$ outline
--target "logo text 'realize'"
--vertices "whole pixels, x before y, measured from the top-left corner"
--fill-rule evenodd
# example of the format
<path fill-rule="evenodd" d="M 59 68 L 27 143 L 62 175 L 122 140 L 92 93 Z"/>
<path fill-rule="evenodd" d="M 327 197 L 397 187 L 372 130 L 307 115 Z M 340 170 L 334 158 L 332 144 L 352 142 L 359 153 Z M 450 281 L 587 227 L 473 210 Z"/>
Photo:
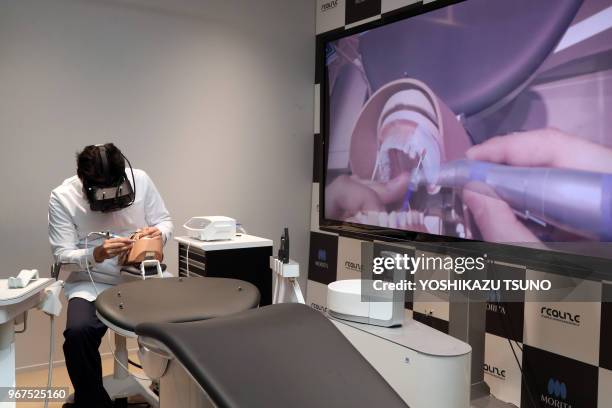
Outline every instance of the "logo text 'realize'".
<path fill-rule="evenodd" d="M 506 379 L 506 370 L 484 363 L 484 369 L 485 373 L 504 380 Z"/>
<path fill-rule="evenodd" d="M 325 12 L 338 6 L 338 0 L 332 0 L 322 4 L 320 10 L 322 11 L 320 12 Z"/>
<path fill-rule="evenodd" d="M 541 317 L 577 326 L 580 326 L 581 315 L 577 314 L 574 314 L 545 306 L 541 308 Z"/>
<path fill-rule="evenodd" d="M 358 263 L 350 261 L 346 260 L 348 261 L 345 261 L 344 266 L 346 269 L 358 272 L 361 272 L 361 265 Z"/>

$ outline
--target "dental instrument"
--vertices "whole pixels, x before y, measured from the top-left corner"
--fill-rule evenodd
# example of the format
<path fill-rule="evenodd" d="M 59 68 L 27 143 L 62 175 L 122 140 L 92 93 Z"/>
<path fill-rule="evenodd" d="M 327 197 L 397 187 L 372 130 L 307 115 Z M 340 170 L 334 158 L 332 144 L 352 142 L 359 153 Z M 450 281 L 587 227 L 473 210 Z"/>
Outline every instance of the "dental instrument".
<path fill-rule="evenodd" d="M 604 241 L 612 240 L 612 174 L 599 173 L 570 169 L 535 167 L 520 167 L 496 164 L 487 162 L 462 159 L 441 164 L 436 184 L 442 187 L 461 188 L 472 188 L 469 184 L 473 182 L 481 182 L 493 189 L 492 195 L 504 201 L 522 218 L 543 225 L 549 224 L 564 230 L 583 236 Z M 420 174 L 416 181 L 419 185 L 431 182 Z"/>

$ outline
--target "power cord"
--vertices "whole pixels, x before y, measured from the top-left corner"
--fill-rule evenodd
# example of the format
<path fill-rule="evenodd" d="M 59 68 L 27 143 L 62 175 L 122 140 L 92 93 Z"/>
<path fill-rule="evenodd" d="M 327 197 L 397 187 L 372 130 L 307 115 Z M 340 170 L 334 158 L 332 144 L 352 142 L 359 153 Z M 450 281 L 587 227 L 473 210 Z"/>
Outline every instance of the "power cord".
<path fill-rule="evenodd" d="M 190 243 L 191 245 L 190 241 L 188 241 L 186 251 L 186 277 L 190 277 L 189 261 L 189 257 Z"/>
<path fill-rule="evenodd" d="M 537 407 L 536 403 L 530 388 L 524 371 L 522 365 L 519 360 L 516 352 L 512 343 L 511 337 L 513 340 L 515 337 L 510 335 L 513 327 L 512 322 L 508 313 L 506 313 L 501 319 L 503 330 L 518 367 L 521 373 L 521 378 L 533 407 Z M 500 301 L 496 303 L 501 303 L 501 294 L 500 290 L 495 290 L 496 297 Z M 523 348 L 515 341 L 517 347 L 523 352 Z M 495 273 L 493 270 L 491 278 L 495 279 Z"/>
<path fill-rule="evenodd" d="M 142 365 L 139 364 L 135 362 L 128 358 L 128 363 L 140 369 L 142 369 Z"/>
<path fill-rule="evenodd" d="M 242 234 L 247 235 L 248 233 L 242 224 L 238 222 L 236 222 L 237 235 L 240 234 Z"/>
<path fill-rule="evenodd" d="M 186 261 L 186 269 L 185 273 L 186 277 L 190 277 L 189 259 L 189 255 L 191 243 L 189 240 L 187 243 L 185 259 Z M 237 222 L 236 224 L 236 228 L 239 234 L 247 234 L 247 232 L 243 225 Z"/>
<path fill-rule="evenodd" d="M 505 323 L 502 317 L 502 323 L 507 339 L 509 345 L 513 354 L 514 358 L 521 373 L 521 377 L 526 389 L 533 407 L 537 407 L 523 368 L 521 363 L 520 363 L 516 352 L 512 343 L 511 337 L 508 332 L 508 328 L 506 324 L 507 323 L 512 330 L 512 323 L 509 314 L 505 314 L 507 321 Z M 518 348 L 523 352 L 523 348 L 514 340 Z"/>

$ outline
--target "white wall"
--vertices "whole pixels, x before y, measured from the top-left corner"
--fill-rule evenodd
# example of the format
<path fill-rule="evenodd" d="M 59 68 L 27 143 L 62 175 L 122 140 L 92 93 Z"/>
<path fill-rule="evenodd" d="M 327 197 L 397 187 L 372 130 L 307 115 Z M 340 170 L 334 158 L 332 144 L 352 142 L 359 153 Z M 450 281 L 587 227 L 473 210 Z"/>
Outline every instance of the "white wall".
<path fill-rule="evenodd" d="M 87 144 L 113 141 L 126 153 L 134 166 L 147 170 L 163 195 L 180 235 L 182 223 L 192 215 L 223 214 L 237 218 L 253 234 L 274 238 L 276 245 L 283 226 L 290 227 L 293 256 L 306 268 L 312 167 L 314 24 L 314 2 L 310 0 L 133 0 L 129 1 L 73 0 L 3 0 L 0 4 L 0 172 L 2 176 L 0 223 L 2 235 L 0 276 L 7 277 L 24 268 L 37 268 L 47 274 L 51 258 L 47 237 L 47 207 L 49 191 L 75 172 L 75 153 Z M 34 312 L 28 332 L 18 336 L 18 367 L 46 361 L 48 324 L 39 312 Z M 166 253 L 168 265 L 176 267 L 176 244 L 169 243 Z M 60 346 L 56 358 L 63 358 Z"/>

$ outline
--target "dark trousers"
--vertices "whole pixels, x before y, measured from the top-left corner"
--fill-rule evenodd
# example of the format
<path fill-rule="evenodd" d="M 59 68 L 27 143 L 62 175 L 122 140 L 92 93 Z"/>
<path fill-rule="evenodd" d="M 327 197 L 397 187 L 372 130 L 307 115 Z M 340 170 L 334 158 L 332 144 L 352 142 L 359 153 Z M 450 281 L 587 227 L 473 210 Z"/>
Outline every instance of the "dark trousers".
<path fill-rule="evenodd" d="M 101 358 L 98 350 L 107 328 L 96 316 L 94 303 L 81 298 L 73 298 L 68 302 L 67 322 L 64 334 L 65 341 L 63 347 L 68 373 L 75 390 L 75 403 L 77 407 L 107 408 L 113 405 L 111 400 L 102 383 L 102 373 Z"/>

